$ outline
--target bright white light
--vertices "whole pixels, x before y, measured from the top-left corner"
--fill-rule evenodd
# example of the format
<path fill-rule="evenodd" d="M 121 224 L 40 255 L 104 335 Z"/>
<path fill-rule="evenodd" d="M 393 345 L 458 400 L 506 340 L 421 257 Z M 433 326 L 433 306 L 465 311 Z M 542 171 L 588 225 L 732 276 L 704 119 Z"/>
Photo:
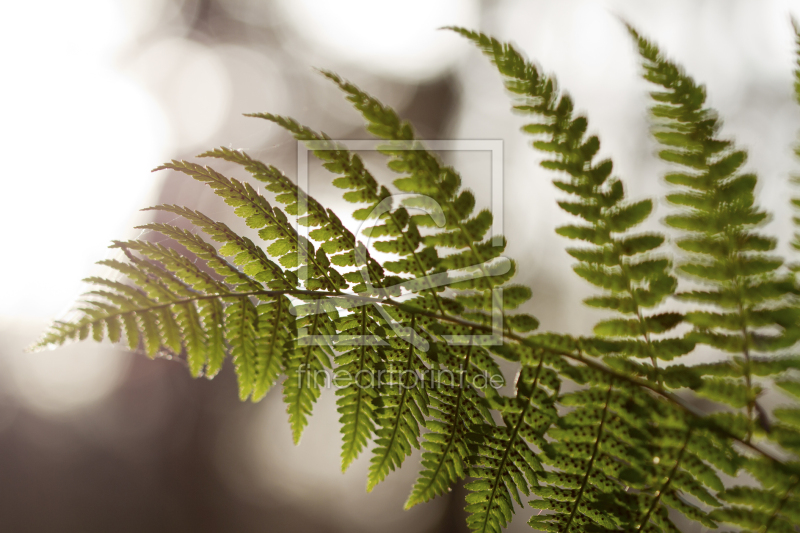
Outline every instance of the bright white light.
<path fill-rule="evenodd" d="M 419 79 L 435 76 L 458 59 L 467 48 L 451 33 L 437 31 L 439 27 L 453 25 L 476 27 L 478 18 L 478 4 L 473 0 L 406 0 L 402 2 L 383 2 L 372 0 L 342 0 L 335 2 L 324 0 L 280 0 L 279 5 L 287 20 L 296 31 L 311 42 L 315 51 L 332 59 L 355 63 L 363 68 L 389 76 Z"/>
<path fill-rule="evenodd" d="M 206 148 L 206 143 L 224 122 L 229 113 L 228 106 L 232 90 L 227 70 L 218 55 L 212 48 L 181 38 L 160 40 L 139 55 L 129 69 L 135 78 L 141 80 L 152 92 L 160 94 L 163 100 L 163 111 L 170 116 L 176 129 L 172 136 L 172 144 L 179 144 L 182 149 L 201 147 Z"/>
<path fill-rule="evenodd" d="M 65 414 L 102 399 L 115 388 L 127 366 L 128 357 L 106 346 L 75 345 L 50 353 L 22 354 L 22 347 L 32 342 L 43 327 L 44 318 L 52 319 L 76 298 L 82 278 L 90 272 L 92 263 L 105 257 L 110 239 L 131 235 L 130 224 L 159 178 L 148 171 L 165 158 L 165 122 L 156 104 L 142 88 L 116 70 L 113 62 L 128 29 L 113 3 L 106 0 L 33 1 L 4 3 L 0 29 L 3 83 L 0 87 L 0 144 L 3 153 L 0 195 L 0 243 L 3 249 L 0 271 L 0 335 L 3 341 L 1 386 L 13 392 L 27 407 L 46 414 Z M 41 323 L 40 328 L 18 328 L 15 324 Z M 26 321 L 10 322 L 9 317 L 27 317 Z"/>
<path fill-rule="evenodd" d="M 0 264 L 0 315 L 55 316 L 77 294 L 80 279 L 88 273 L 91 263 L 104 257 L 109 240 L 131 234 L 127 227 L 159 178 L 148 171 L 164 159 L 165 124 L 160 112 L 148 94 L 114 68 L 113 59 L 125 36 L 125 26 L 114 3 L 103 0 L 9 2 L 4 8 L 0 38 L 4 82 L 0 88 L 0 142 L 3 152 L 0 204 L 0 224 L 2 231 L 3 260 Z"/>

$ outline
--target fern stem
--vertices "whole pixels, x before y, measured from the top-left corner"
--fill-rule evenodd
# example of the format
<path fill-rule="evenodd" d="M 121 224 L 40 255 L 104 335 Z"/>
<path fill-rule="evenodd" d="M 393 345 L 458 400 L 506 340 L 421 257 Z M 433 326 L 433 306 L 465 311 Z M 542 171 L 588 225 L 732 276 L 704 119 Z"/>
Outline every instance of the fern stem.
<path fill-rule="evenodd" d="M 267 360 L 262 363 L 262 371 L 259 376 L 259 365 L 255 366 L 256 379 L 252 399 L 255 402 L 262 398 L 273 384 L 265 381 L 269 377 L 267 372 L 271 365 L 273 358 L 280 358 L 280 355 L 276 352 L 275 347 L 281 324 L 281 317 L 284 311 L 284 297 L 277 297 L 275 300 L 277 304 L 277 312 L 272 325 L 272 331 L 266 353 L 269 354 Z"/>
<path fill-rule="evenodd" d="M 442 315 L 446 314 L 442 305 L 441 299 L 437 292 L 434 290 L 435 288 L 431 280 L 426 275 L 427 272 L 424 268 L 417 252 L 414 249 L 411 254 L 419 270 L 420 274 L 428 280 L 429 292 L 433 297 L 439 310 Z M 400 223 L 397 219 L 394 211 L 389 211 L 389 214 L 392 221 L 397 227 L 400 227 Z M 404 241 L 410 249 L 412 248 L 407 233 L 401 231 L 400 233 Z"/>
<path fill-rule="evenodd" d="M 660 385 L 615 371 L 604 364 L 569 350 L 555 348 L 512 332 L 503 331 L 504 337 L 531 348 L 548 350 L 552 353 L 586 365 L 607 375 L 613 379 L 621 379 L 631 384 L 648 390 L 662 397 L 693 418 L 708 424 L 712 424 L 703 414 L 697 412 L 676 395 L 666 390 Z M 401 308 L 407 305 L 388 298 L 379 298 L 352 294 L 294 289 L 283 290 L 261 290 L 200 295 L 188 298 L 184 298 L 140 308 L 129 308 L 105 316 L 109 318 L 133 312 L 148 311 L 202 300 L 232 298 L 247 296 L 266 296 L 275 297 L 283 295 L 294 296 L 325 296 L 350 298 L 364 302 L 395 306 Z M 783 469 L 792 468 L 783 461 L 764 449 L 716 424 L 713 424 L 713 430 L 725 437 L 737 442 L 771 461 Z M 459 325 L 481 331 L 491 332 L 493 327 L 447 315 L 442 315 L 422 309 L 415 308 L 414 313 L 431 318 Z M 794 473 L 800 474 L 800 470 L 792 469 Z"/>
<path fill-rule="evenodd" d="M 646 323 L 642 313 L 641 307 L 636 297 L 635 291 L 632 285 L 630 270 L 622 259 L 622 251 L 619 245 L 616 241 L 612 240 L 614 249 L 620 258 L 619 264 L 621 270 L 625 276 L 627 285 L 627 291 L 631 298 L 635 307 L 638 320 L 642 329 L 642 334 L 649 352 L 649 357 L 655 373 L 656 382 L 659 386 L 663 386 L 663 382 L 659 370 L 654 348 L 652 344 L 649 332 L 647 330 Z"/>
<path fill-rule="evenodd" d="M 752 392 L 751 360 L 749 342 L 749 334 L 747 326 L 747 314 L 744 302 L 744 297 L 737 267 L 737 271 L 734 275 L 733 283 L 737 299 L 737 305 L 741 324 L 741 328 L 743 347 L 742 349 L 745 361 L 742 369 L 744 374 L 747 394 L 747 411 L 748 427 L 746 437 L 748 443 L 752 437 L 754 426 L 754 420 L 753 415 L 755 399 Z M 734 257 L 734 264 L 736 264 L 736 258 Z"/>
<path fill-rule="evenodd" d="M 305 422 L 305 414 L 302 401 L 306 388 L 310 388 L 310 375 L 307 373 L 310 368 L 310 363 L 314 354 L 314 343 L 309 343 L 306 348 L 303 358 L 298 368 L 297 387 L 293 400 L 288 402 L 289 405 L 287 411 L 290 415 L 290 420 L 294 434 L 293 437 L 297 445 L 299 439 L 298 432 L 295 428 L 299 426 L 301 432 Z M 320 312 L 320 304 L 321 300 L 316 300 L 314 312 L 314 317 L 309 330 L 311 335 L 317 335 Z M 288 371 L 287 379 L 290 379 L 291 375 Z M 296 410 L 292 413 L 292 405 Z M 314 378 L 316 383 L 316 375 Z"/>
<path fill-rule="evenodd" d="M 740 303 L 739 307 L 742 320 L 742 324 L 741 329 L 743 337 L 743 352 L 745 361 L 743 370 L 747 389 L 747 409 L 748 427 L 746 439 L 749 443 L 752 437 L 754 426 L 753 412 L 755 400 L 752 393 L 751 360 L 749 346 L 749 334 L 747 329 L 746 320 L 743 308 Z"/>
<path fill-rule="evenodd" d="M 486 269 L 481 255 L 476 248 L 472 239 L 469 233 L 458 218 L 455 214 L 453 217 L 455 220 L 459 229 L 465 237 L 470 249 L 475 257 L 483 278 L 491 278 L 491 274 Z M 503 303 L 496 301 L 497 297 L 496 292 L 492 290 L 491 292 L 492 298 L 492 309 L 503 309 Z M 451 204 L 447 204 L 449 208 Z"/>
<path fill-rule="evenodd" d="M 758 533 L 767 533 L 772 525 L 778 517 L 783 507 L 788 501 L 791 496 L 793 491 L 800 485 L 800 477 L 796 477 L 794 483 L 787 489 L 785 494 L 779 503 L 770 516 L 763 529 Z"/>
<path fill-rule="evenodd" d="M 248 297 L 241 297 L 241 303 L 242 307 L 241 311 L 238 315 L 238 322 L 236 326 L 239 332 L 238 337 L 243 338 L 241 353 L 237 356 L 234 351 L 233 361 L 237 369 L 243 368 L 242 372 L 236 372 L 240 383 L 240 398 L 244 400 L 251 395 L 255 387 L 255 376 L 256 372 L 255 355 L 252 349 L 249 351 L 243 348 L 247 346 L 245 339 L 249 338 L 250 325 L 246 311 L 248 307 L 252 308 L 252 304 Z M 236 362 L 240 357 L 241 363 Z M 246 383 L 246 387 L 242 386 Z"/>
<path fill-rule="evenodd" d="M 326 268 L 317 261 L 316 257 L 312 254 L 308 253 L 308 248 L 306 244 L 303 248 L 305 257 L 320 271 L 331 288 L 337 293 L 341 293 L 341 291 L 335 287 L 337 286 L 330 277 L 328 273 Z M 298 237 L 298 249 L 300 248 L 299 239 Z"/>
<path fill-rule="evenodd" d="M 432 486 L 438 475 L 445 463 L 449 453 L 456 441 L 456 437 L 459 431 L 459 422 L 462 415 L 461 407 L 464 396 L 464 389 L 465 385 L 462 381 L 463 376 L 468 370 L 470 358 L 473 352 L 474 345 L 470 337 L 469 348 L 464 360 L 459 366 L 459 390 L 456 399 L 452 424 L 454 429 L 442 453 L 442 460 L 437 464 L 436 468 L 430 477 L 428 483 L 418 490 L 414 491 L 424 495 Z M 470 334 L 474 334 L 474 328 Z M 407 503 L 406 508 L 409 508 Z"/>
<path fill-rule="evenodd" d="M 495 478 L 489 498 L 487 500 L 487 506 L 482 526 L 480 530 L 482 533 L 487 530 L 488 522 L 491 515 L 491 510 L 493 502 L 500 484 L 502 482 L 504 470 L 519 431 L 524 424 L 525 417 L 532 404 L 530 398 L 526 398 L 525 407 L 520 414 L 517 422 L 508 440 L 508 444 L 500 461 L 497 468 L 498 475 Z M 530 389 L 532 391 L 536 389 L 544 362 L 544 354 L 540 358 L 533 383 Z"/>
<path fill-rule="evenodd" d="M 342 452 L 343 462 L 342 469 L 343 473 L 355 457 L 358 452 L 357 448 L 358 444 L 359 416 L 362 416 L 362 404 L 364 400 L 364 389 L 359 382 L 355 384 L 358 389 L 355 401 L 356 408 L 353 420 L 353 438 L 350 442 L 348 447 L 344 448 Z M 365 337 L 367 332 L 367 324 L 366 305 L 361 310 L 361 338 Z M 364 368 L 367 344 L 362 342 L 360 349 L 359 370 Z M 355 379 L 358 379 L 358 372 Z M 349 456 L 350 461 L 346 461 Z"/>
<path fill-rule="evenodd" d="M 637 526 L 636 531 L 642 531 L 647 524 L 652 513 L 657 507 L 662 496 L 676 474 L 684 454 L 688 446 L 692 431 L 692 427 L 690 426 L 686 433 L 686 437 L 677 457 L 674 465 L 664 483 L 656 494 L 651 504 L 639 525 Z"/>
<path fill-rule="evenodd" d="M 612 379 L 607 392 L 605 403 L 598 431 L 597 438 L 594 445 L 592 454 L 587 467 L 585 475 L 566 524 L 563 529 L 564 533 L 569 533 L 570 526 L 576 514 L 590 477 L 592 472 L 593 466 L 598 454 L 604 426 L 607 419 L 609 405 L 614 384 L 614 380 Z"/>
<path fill-rule="evenodd" d="M 392 424 L 392 432 L 388 441 L 385 445 L 386 451 L 378 464 L 373 464 L 370 473 L 375 472 L 375 476 L 379 476 L 386 462 L 390 457 L 393 445 L 400 429 L 403 417 L 407 395 L 410 388 L 406 382 L 406 372 L 410 371 L 413 363 L 415 347 L 413 343 L 409 341 L 408 352 L 404 371 L 400 373 L 401 379 L 400 387 L 402 388 L 397 407 L 397 411 Z M 371 491 L 380 479 L 373 480 L 371 475 L 368 483 L 367 492 Z M 415 334 L 414 330 L 416 315 L 412 315 L 411 320 L 411 335 Z"/>

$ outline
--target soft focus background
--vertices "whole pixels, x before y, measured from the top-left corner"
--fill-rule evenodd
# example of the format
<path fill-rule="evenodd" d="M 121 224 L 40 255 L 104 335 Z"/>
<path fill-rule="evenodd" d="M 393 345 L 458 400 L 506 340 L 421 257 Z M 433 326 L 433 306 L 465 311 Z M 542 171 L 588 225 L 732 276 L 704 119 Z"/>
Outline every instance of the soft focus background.
<path fill-rule="evenodd" d="M 403 513 L 402 507 L 418 468 L 418 455 L 369 495 L 364 492 L 367 453 L 344 475 L 340 472 L 338 427 L 332 391 L 325 391 L 299 447 L 293 447 L 278 389 L 260 404 L 239 404 L 230 366 L 213 382 L 194 380 L 178 361 L 147 359 L 106 345 L 78 344 L 48 353 L 22 353 L 50 321 L 66 311 L 112 238 L 136 238 L 135 224 L 150 220 L 137 209 L 162 202 L 185 204 L 227 221 L 231 214 L 208 191 L 184 177 L 149 171 L 169 158 L 187 158 L 218 145 L 240 148 L 296 176 L 296 144 L 276 126 L 241 115 L 262 110 L 286 114 L 338 138 L 367 138 L 359 117 L 312 67 L 334 69 L 400 110 L 428 139 L 503 139 L 505 144 L 505 224 L 509 255 L 521 263 L 520 281 L 535 288 L 530 309 L 548 330 L 588 333 L 597 316 L 579 304 L 590 289 L 569 271 L 571 262 L 553 228 L 568 218 L 555 206 L 551 176 L 537 166 L 492 66 L 461 38 L 435 29 L 450 23 L 479 29 L 513 42 L 558 78 L 590 120 L 633 197 L 661 195 L 664 165 L 656 161 L 647 128 L 646 93 L 633 48 L 619 16 L 634 24 L 709 87 L 710 102 L 726 119 L 724 132 L 750 149 L 749 167 L 760 172 L 760 199 L 775 215 L 768 229 L 786 242 L 791 233 L 788 176 L 799 168 L 790 155 L 800 120 L 791 96 L 794 61 L 790 14 L 800 17 L 800 3 L 788 1 L 615 1 L 407 0 L 403 2 L 286 0 L 268 2 L 239 0 L 30 0 L 4 3 L 0 25 L 0 144 L 3 148 L 0 199 L 0 526 L 1 532 L 395 532 L 463 532 L 463 490 Z M 479 197 L 488 198 L 488 154 L 447 154 Z M 312 164 L 311 194 L 326 199 L 330 178 Z M 510 530 L 528 531 L 523 510 Z M 334 198 L 327 201 L 338 210 L 347 208 Z"/>

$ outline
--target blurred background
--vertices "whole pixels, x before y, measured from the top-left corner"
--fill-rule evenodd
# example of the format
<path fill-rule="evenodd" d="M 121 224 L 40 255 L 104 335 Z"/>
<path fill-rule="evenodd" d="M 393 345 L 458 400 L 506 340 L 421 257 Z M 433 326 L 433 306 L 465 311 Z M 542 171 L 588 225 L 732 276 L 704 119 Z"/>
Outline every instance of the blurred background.
<path fill-rule="evenodd" d="M 209 191 L 181 176 L 149 171 L 170 158 L 187 158 L 218 145 L 239 148 L 296 176 L 296 143 L 269 122 L 243 117 L 242 113 L 267 111 L 288 115 L 340 139 L 367 139 L 360 117 L 312 67 L 335 70 L 398 109 L 427 139 L 502 139 L 504 143 L 504 224 L 509 241 L 508 254 L 522 265 L 519 280 L 535 289 L 529 308 L 548 330 L 587 334 L 599 316 L 579 304 L 591 289 L 570 272 L 571 261 L 553 228 L 568 219 L 557 207 L 551 180 L 520 132 L 495 70 L 465 40 L 436 28 L 450 24 L 479 29 L 513 42 L 557 77 L 585 112 L 633 197 L 661 196 L 663 167 L 648 136 L 646 85 L 641 81 L 634 49 L 619 17 L 633 23 L 708 87 L 710 103 L 725 117 L 725 132 L 750 150 L 749 168 L 760 173 L 760 201 L 775 214 L 767 229 L 781 239 L 783 252 L 791 232 L 788 176 L 799 169 L 790 152 L 800 125 L 800 112 L 792 101 L 793 39 L 788 15 L 800 16 L 797 1 L 617 1 L 407 0 L 403 2 L 286 0 L 32 0 L 4 3 L 1 21 L 0 144 L 3 148 L 0 205 L 2 257 L 0 264 L 0 531 L 5 532 L 391 532 L 464 532 L 462 489 L 405 513 L 401 509 L 419 467 L 416 454 L 369 495 L 364 493 L 367 453 L 345 474 L 340 473 L 338 426 L 333 391 L 325 391 L 298 448 L 293 446 L 278 389 L 259 404 L 239 404 L 231 366 L 212 382 L 192 379 L 180 362 L 129 354 L 108 345 L 78 344 L 48 353 L 23 354 L 50 321 L 64 314 L 81 291 L 81 279 L 95 272 L 94 261 L 107 257 L 110 239 L 137 237 L 134 225 L 152 220 L 137 209 L 158 203 L 181 203 L 228 222 L 232 214 Z M 489 153 L 443 153 L 463 174 L 465 183 L 489 206 Z M 312 164 L 310 192 L 341 213 L 350 212 L 331 192 L 330 177 Z M 523 510 L 510 531 L 529 531 Z M 654 223 L 665 214 L 664 204 L 658 204 Z"/>

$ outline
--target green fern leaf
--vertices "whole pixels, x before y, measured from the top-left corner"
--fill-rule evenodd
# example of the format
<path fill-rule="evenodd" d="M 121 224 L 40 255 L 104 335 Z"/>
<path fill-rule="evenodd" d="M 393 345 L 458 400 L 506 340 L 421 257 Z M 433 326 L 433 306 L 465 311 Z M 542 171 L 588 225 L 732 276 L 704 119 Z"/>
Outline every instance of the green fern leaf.
<path fill-rule="evenodd" d="M 400 467 L 405 459 L 411 452 L 413 447 L 419 447 L 420 427 L 425 425 L 425 416 L 429 416 L 428 407 L 429 401 L 424 384 L 420 386 L 420 379 L 425 379 L 425 362 L 422 357 L 423 353 L 416 348 L 413 337 L 418 335 L 415 325 L 415 318 L 412 315 L 408 332 L 412 338 L 408 342 L 399 340 L 391 341 L 392 347 L 384 352 L 387 364 L 384 381 L 381 385 L 381 408 L 376 412 L 379 425 L 376 434 L 376 447 L 373 451 L 366 490 L 369 492 L 393 470 Z"/>
<path fill-rule="evenodd" d="M 502 373 L 490 355 L 476 343 L 473 337 L 476 331 L 453 324 L 448 325 L 440 324 L 436 333 L 452 335 L 466 344 L 444 346 L 436 343 L 429 355 L 435 366 L 430 370 L 432 387 L 428 392 L 431 416 L 424 425 L 430 431 L 423 436 L 422 470 L 406 503 L 406 509 L 429 500 L 448 491 L 451 486 L 466 476 L 470 465 L 470 459 L 475 453 L 475 442 L 472 437 L 479 428 L 494 425 L 492 417 L 480 395 L 481 390 L 488 398 L 496 395 L 489 377 L 502 377 Z M 464 300 L 476 300 L 475 296 L 459 296 Z M 481 296 L 481 301 L 490 296 Z"/>
<path fill-rule="evenodd" d="M 654 337 L 675 327 L 682 319 L 676 314 L 647 316 L 644 309 L 656 307 L 675 291 L 676 281 L 670 273 L 671 263 L 666 259 L 650 254 L 665 241 L 662 235 L 632 235 L 628 232 L 646 219 L 652 211 L 652 202 L 648 200 L 633 202 L 626 201 L 621 181 L 612 176 L 613 165 L 610 160 L 596 161 L 595 156 L 599 148 L 598 138 L 586 135 L 588 123 L 584 117 L 574 115 L 572 99 L 567 95 L 561 94 L 553 77 L 543 75 L 536 66 L 527 61 L 512 47 L 487 36 L 459 28 L 451 28 L 476 44 L 493 62 L 504 77 L 506 89 L 518 99 L 514 108 L 534 117 L 537 122 L 522 129 L 535 136 L 534 147 L 544 151 L 547 157 L 541 166 L 569 174 L 570 182 L 556 181 L 556 186 L 576 197 L 578 201 L 560 201 L 559 206 L 589 224 L 562 226 L 556 230 L 561 236 L 586 241 L 595 246 L 569 249 L 569 253 L 581 261 L 574 269 L 578 275 L 607 292 L 603 296 L 590 298 L 586 302 L 590 305 L 612 309 L 630 318 L 605 321 L 596 326 L 595 334 L 632 339 L 628 343 L 634 356 L 649 358 L 655 369 L 658 359 L 672 360 L 676 355 L 673 351 L 663 354 L 659 353 L 660 346 Z M 684 343 L 687 354 L 693 347 L 691 343 Z"/>
<path fill-rule="evenodd" d="M 660 88 L 652 94 L 655 104 L 651 109 L 656 121 L 657 139 L 668 148 L 659 153 L 663 159 L 686 167 L 683 174 L 668 176 L 667 180 L 679 188 L 679 194 L 667 196 L 669 201 L 680 208 L 677 214 L 668 216 L 665 223 L 688 233 L 677 244 L 692 255 L 679 269 L 680 273 L 699 280 L 712 288 L 695 301 L 708 302 L 712 293 L 719 301 L 731 302 L 733 309 L 727 313 L 693 313 L 687 318 L 695 325 L 695 339 L 719 349 L 742 354 L 744 401 L 750 421 L 749 436 L 755 431 L 757 387 L 752 384 L 751 358 L 755 350 L 772 351 L 794 344 L 797 339 L 796 328 L 788 328 L 778 320 L 771 318 L 769 310 L 782 304 L 783 294 L 773 294 L 770 288 L 780 281 L 777 271 L 783 261 L 762 253 L 774 249 L 774 240 L 757 235 L 753 230 L 767 219 L 767 214 L 756 206 L 754 198 L 755 176 L 738 173 L 746 158 L 746 152 L 735 149 L 733 143 L 716 137 L 721 125 L 714 111 L 705 107 L 705 89 L 699 85 L 678 66 L 664 57 L 656 46 L 629 28 L 638 46 L 645 70 L 644 77 Z M 742 399 L 738 393 L 730 396 L 715 394 L 716 399 L 741 408 Z M 759 328 L 778 329 L 779 335 L 759 333 Z M 745 297 L 744 290 L 759 296 L 757 303 Z M 685 293 L 683 299 L 694 299 L 698 293 Z M 749 244 L 755 240 L 760 244 L 755 249 Z"/>
<path fill-rule="evenodd" d="M 278 297 L 272 302 L 257 306 L 258 316 L 256 374 L 252 397 L 253 401 L 258 401 L 264 397 L 275 383 L 287 365 L 288 359 L 294 350 L 293 342 L 296 335 L 295 326 L 290 302 L 284 297 Z"/>
<path fill-rule="evenodd" d="M 467 497 L 468 526 L 474 531 L 497 533 L 511 521 L 514 501 L 521 505 L 521 493 L 527 496 L 531 491 L 530 487 L 539 485 L 539 479 L 544 469 L 539 458 L 530 450 L 528 442 L 542 449 L 550 449 L 542 436 L 558 417 L 554 407 L 555 398 L 542 387 L 544 382 L 546 387 L 556 387 L 554 393 L 558 391 L 559 381 L 544 379 L 549 373 L 545 363 L 548 355 L 540 350 L 538 366 L 524 366 L 517 381 L 517 398 L 505 398 L 495 406 L 503 415 L 505 427 L 483 426 L 480 430 L 483 445 L 477 447 L 476 453 L 471 460 L 469 475 L 477 479 L 466 486 L 470 493 Z"/>
<path fill-rule="evenodd" d="M 258 310 L 247 297 L 238 297 L 226 310 L 226 325 L 225 337 L 231 348 L 231 356 L 236 370 L 240 400 L 246 400 L 253 392 L 257 373 L 256 364 L 256 353 L 258 322 Z"/>
<path fill-rule="evenodd" d="M 344 472 L 357 457 L 372 437 L 376 426 L 376 401 L 379 396 L 377 378 L 384 359 L 379 353 L 383 329 L 376 320 L 375 313 L 369 306 L 363 306 L 351 315 L 342 317 L 337 325 L 337 329 L 340 333 L 340 342 L 356 342 L 355 346 L 336 356 L 335 361 L 340 371 L 349 377 L 343 387 L 337 390 L 339 411 L 341 417 L 343 441 L 342 460 L 342 468 Z M 377 320 L 382 320 L 379 314 Z"/>
<path fill-rule="evenodd" d="M 308 422 L 314 403 L 319 398 L 321 387 L 330 381 L 324 370 L 331 367 L 331 359 L 333 355 L 330 347 L 335 330 L 333 322 L 337 317 L 336 309 L 321 300 L 314 300 L 299 306 L 294 306 L 298 316 L 296 324 L 298 329 L 305 328 L 297 337 L 294 350 L 286 363 L 286 378 L 283 385 L 284 397 L 295 444 L 299 443 L 302 432 Z"/>
<path fill-rule="evenodd" d="M 467 525 L 474 531 L 498 533 L 527 498 L 537 513 L 528 523 L 538 530 L 557 532 L 677 532 L 677 514 L 712 530 L 720 522 L 758 533 L 793 531 L 800 518 L 800 411 L 794 403 L 768 409 L 760 397 L 774 384 L 787 400 L 800 398 L 800 358 L 791 352 L 800 332 L 796 281 L 773 254 L 778 241 L 759 232 L 768 214 L 755 205 L 756 176 L 742 172 L 747 153 L 717 136 L 721 123 L 705 103 L 705 90 L 631 28 L 645 65 L 645 78 L 657 85 L 652 110 L 661 158 L 678 168 L 664 179 L 674 187 L 666 199 L 675 209 L 664 221 L 678 232 L 681 264 L 674 268 L 663 234 L 639 231 L 653 212 L 654 201 L 630 199 L 610 160 L 599 160 L 600 142 L 558 83 L 510 46 L 479 33 L 453 28 L 478 46 L 497 67 L 514 99 L 514 108 L 532 122 L 522 127 L 545 158 L 541 166 L 558 173 L 559 206 L 576 219 L 555 231 L 576 243 L 566 250 L 577 262 L 573 271 L 599 290 L 584 303 L 611 313 L 595 325 L 593 337 L 536 332 L 538 320 L 516 310 L 532 297 L 531 288 L 509 284 L 517 265 L 505 257 L 505 238 L 491 234 L 493 213 L 476 210 L 475 195 L 462 187 L 460 174 L 424 147 L 411 126 L 388 106 L 334 74 L 326 72 L 365 120 L 396 179 L 382 186 L 357 153 L 290 118 L 268 113 L 252 115 L 271 121 L 308 146 L 366 226 L 354 235 L 337 216 L 276 169 L 234 149 L 220 148 L 201 154 L 242 167 L 265 191 L 196 163 L 176 160 L 158 168 L 176 170 L 211 188 L 259 236 L 257 243 L 192 208 L 170 204 L 151 208 L 178 215 L 191 225 L 192 232 L 159 222 L 141 226 L 168 239 L 117 241 L 112 246 L 125 256 L 99 262 L 111 274 L 86 279 L 92 286 L 70 315 L 47 330 L 38 348 L 83 340 L 122 342 L 152 358 L 160 354 L 185 359 L 192 375 L 214 377 L 230 354 L 242 399 L 261 400 L 286 373 L 282 389 L 294 441 L 298 443 L 324 385 L 335 385 L 342 432 L 342 469 L 346 469 L 374 439 L 367 491 L 401 467 L 414 448 L 422 447 L 422 469 L 405 507 L 439 497 L 467 476 Z M 659 364 L 691 353 L 698 342 L 718 349 L 726 357 L 701 364 Z M 519 369 L 512 397 L 503 396 L 500 358 Z M 661 307 L 671 296 L 683 301 L 682 313 Z M 752 478 L 745 487 L 728 481 L 743 470 Z M 691 288 L 678 293 L 676 272 Z M 800 104 L 800 62 L 798 58 L 796 95 Z M 193 232 L 200 229 L 220 248 Z"/>

